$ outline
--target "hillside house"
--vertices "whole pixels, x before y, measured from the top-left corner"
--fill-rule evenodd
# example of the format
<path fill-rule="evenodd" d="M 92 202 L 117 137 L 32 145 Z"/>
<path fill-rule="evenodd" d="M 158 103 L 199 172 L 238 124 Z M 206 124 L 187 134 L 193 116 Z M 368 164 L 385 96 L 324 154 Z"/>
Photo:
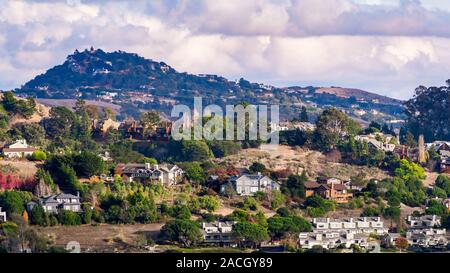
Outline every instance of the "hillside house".
<path fill-rule="evenodd" d="M 360 135 L 355 137 L 355 140 L 360 141 L 366 142 L 369 146 L 378 150 L 382 150 L 386 152 L 393 152 L 397 145 L 391 142 L 397 142 L 397 141 L 394 136 L 390 135 L 386 135 L 382 133 L 372 133 L 374 134 L 364 135 Z"/>
<path fill-rule="evenodd" d="M 81 206 L 80 198 L 79 194 L 76 195 L 61 193 L 59 194 L 40 198 L 39 203 L 43 208 L 46 213 L 57 214 L 61 210 L 65 210 L 74 212 L 78 212 L 82 211 Z M 30 212 L 37 203 L 33 202 L 27 203 L 27 208 Z"/>
<path fill-rule="evenodd" d="M 5 157 L 10 158 L 24 158 L 32 155 L 37 149 L 28 145 L 26 140 L 22 139 L 24 140 L 18 140 L 14 143 L 10 145 L 5 148 L 3 148 L 3 153 Z"/>
<path fill-rule="evenodd" d="M 204 222 L 202 225 L 203 243 L 208 244 L 217 244 L 222 246 L 227 245 L 234 244 L 235 242 L 233 236 L 233 228 L 236 222 L 229 221 L 225 222 L 215 221 L 217 222 L 208 223 Z"/>
<path fill-rule="evenodd" d="M 316 189 L 315 193 L 325 199 L 334 201 L 337 203 L 348 203 L 348 199 L 353 197 L 353 194 L 348 192 L 347 188 L 345 185 L 341 184 L 335 184 L 331 183 L 331 184 L 324 185 L 324 184 L 320 185 L 320 187 Z"/>
<path fill-rule="evenodd" d="M 262 192 L 269 193 L 274 190 L 280 190 L 280 185 L 278 182 L 274 181 L 268 177 L 259 173 L 255 175 L 246 174 L 236 177 L 230 179 L 229 182 L 221 186 L 221 193 L 225 193 L 227 187 L 230 186 L 236 191 L 238 195 L 245 196 L 253 196 L 257 192 Z"/>
<path fill-rule="evenodd" d="M 410 229 L 420 229 L 437 227 L 441 225 L 441 218 L 436 215 L 427 215 L 416 217 L 409 215 L 407 218 L 407 223 Z"/>
<path fill-rule="evenodd" d="M 368 249 L 369 245 L 368 241 L 370 236 L 366 234 L 358 234 L 351 232 L 346 232 L 342 233 L 336 232 L 327 232 L 321 233 L 307 232 L 303 232 L 299 234 L 299 244 L 301 248 L 306 249 L 310 249 L 316 246 L 320 246 L 325 249 L 334 249 L 338 247 L 344 247 L 348 249 L 353 245 L 356 245 L 364 249 Z"/>
<path fill-rule="evenodd" d="M 6 212 L 3 212 L 1 206 L 0 209 L 0 223 L 5 222 L 6 222 L 7 217 L 6 216 Z"/>
<path fill-rule="evenodd" d="M 314 181 L 309 181 L 304 183 L 305 192 L 305 196 L 308 197 L 309 197 L 315 194 L 317 190 L 321 185 L 318 183 Z"/>
<path fill-rule="evenodd" d="M 181 182 L 184 176 L 184 171 L 176 165 L 172 165 L 168 164 L 160 165 L 156 164 L 154 165 L 147 163 L 145 164 L 120 164 L 116 166 L 115 173 L 116 175 L 120 175 L 124 180 L 130 182 L 135 181 L 143 183 L 150 182 L 150 183 L 155 182 L 160 183 L 165 186 L 170 186 Z"/>
<path fill-rule="evenodd" d="M 333 231 L 342 233 L 346 231 L 351 231 L 357 234 L 361 233 L 366 234 L 375 234 L 380 235 L 388 233 L 388 228 L 384 227 L 384 223 L 380 217 L 359 217 L 355 218 L 344 218 L 340 219 L 322 218 L 315 218 L 311 221 L 314 228 L 314 231 L 319 232 Z"/>
<path fill-rule="evenodd" d="M 411 246 L 415 246 L 427 248 L 442 248 L 447 246 L 448 242 L 446 235 L 446 229 L 435 229 L 432 228 L 428 229 L 416 229 L 408 230 L 406 234 L 406 239 L 407 237 L 408 242 Z"/>

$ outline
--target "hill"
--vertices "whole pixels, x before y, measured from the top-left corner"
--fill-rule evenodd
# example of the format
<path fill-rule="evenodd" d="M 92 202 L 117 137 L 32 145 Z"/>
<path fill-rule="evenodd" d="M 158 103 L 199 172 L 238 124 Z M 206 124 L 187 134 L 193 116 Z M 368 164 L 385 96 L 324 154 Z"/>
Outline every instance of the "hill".
<path fill-rule="evenodd" d="M 301 106 L 306 106 L 318 110 L 331 106 L 340 108 L 352 115 L 355 109 L 371 111 L 376 111 L 375 115 L 358 115 L 354 116 L 366 120 L 380 120 L 398 119 L 402 116 L 403 109 L 402 102 L 362 90 L 345 88 L 299 87 L 276 87 L 259 83 L 253 83 L 242 78 L 238 81 L 231 81 L 221 76 L 205 74 L 195 75 L 184 72 L 179 72 L 164 62 L 159 62 L 143 58 L 136 54 L 119 51 L 107 53 L 100 49 L 89 49 L 91 50 L 77 51 L 67 57 L 63 64 L 54 67 L 26 83 L 15 92 L 22 96 L 32 96 L 37 98 L 54 99 L 74 99 L 80 97 L 87 100 L 98 100 L 121 105 L 123 112 L 132 115 L 139 115 L 139 110 L 155 109 L 168 113 L 173 105 L 178 103 L 191 105 L 193 101 L 193 96 L 202 96 L 207 104 L 213 103 L 223 106 L 227 104 L 234 104 L 244 101 L 254 104 L 279 104 L 283 107 L 281 112 L 283 117 L 287 119 L 297 115 Z"/>

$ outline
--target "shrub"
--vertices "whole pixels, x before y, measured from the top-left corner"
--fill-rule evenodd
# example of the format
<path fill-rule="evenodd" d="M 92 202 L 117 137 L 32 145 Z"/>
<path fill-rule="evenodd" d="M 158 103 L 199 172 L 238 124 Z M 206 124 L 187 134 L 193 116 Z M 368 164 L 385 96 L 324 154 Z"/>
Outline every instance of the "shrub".
<path fill-rule="evenodd" d="M 31 157 L 33 161 L 45 161 L 47 158 L 47 154 L 44 152 L 40 150 L 38 150 L 34 152 L 33 153 Z"/>

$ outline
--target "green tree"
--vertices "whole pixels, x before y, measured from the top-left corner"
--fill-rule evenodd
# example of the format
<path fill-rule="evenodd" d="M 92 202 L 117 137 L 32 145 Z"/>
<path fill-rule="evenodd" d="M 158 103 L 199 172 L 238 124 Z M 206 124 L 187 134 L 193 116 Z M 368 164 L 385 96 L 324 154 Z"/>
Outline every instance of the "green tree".
<path fill-rule="evenodd" d="M 16 214 L 21 215 L 25 212 L 25 204 L 31 201 L 31 194 L 27 192 L 15 191 L 13 191 L 7 190 L 1 193 L 0 194 L 0 207 L 1 207 L 9 214 Z"/>
<path fill-rule="evenodd" d="M 59 219 L 59 222 L 63 225 L 72 226 L 81 225 L 82 221 L 81 217 L 76 213 L 71 211 L 63 210 L 64 211 L 60 211 L 58 215 Z"/>
<path fill-rule="evenodd" d="M 250 173 L 254 174 L 258 173 L 262 173 L 265 172 L 266 168 L 264 164 L 258 162 L 254 162 L 249 168 Z"/>
<path fill-rule="evenodd" d="M 195 162 L 184 163 L 185 167 L 185 169 L 186 177 L 190 180 L 195 183 L 200 183 L 198 184 L 204 183 L 205 179 L 204 171 L 200 164 L 201 163 Z"/>
<path fill-rule="evenodd" d="M 293 197 L 301 198 L 305 198 L 305 189 L 304 184 L 308 179 L 305 171 L 304 171 L 301 176 L 297 175 L 293 175 L 289 176 L 287 181 L 285 185 L 283 185 L 283 191 L 287 193 Z"/>
<path fill-rule="evenodd" d="M 42 206 L 38 204 L 34 206 L 31 212 L 31 216 L 30 219 L 31 223 L 35 225 L 46 226 L 49 224 L 49 220 Z"/>
<path fill-rule="evenodd" d="M 104 170 L 104 161 L 97 155 L 89 151 L 84 151 L 74 156 L 74 168 L 78 175 L 84 177 L 89 177 L 102 174 Z"/>
<path fill-rule="evenodd" d="M 349 135 L 356 135 L 361 129 L 359 125 L 345 114 L 341 111 L 335 108 L 328 108 L 322 112 L 318 119 L 316 123 L 316 129 L 314 135 L 315 143 L 317 147 L 322 150 L 329 151 L 336 148 L 337 144 L 345 137 Z"/>
<path fill-rule="evenodd" d="M 33 161 L 45 161 L 47 158 L 47 154 L 44 152 L 40 150 L 38 150 L 34 152 L 33 153 L 31 157 Z"/>
<path fill-rule="evenodd" d="M 181 153 L 182 161 L 193 162 L 191 161 L 196 161 L 200 162 L 208 160 L 211 156 L 211 152 L 208 146 L 205 142 L 201 141 L 197 141 L 193 140 L 194 141 L 182 141 Z"/>
<path fill-rule="evenodd" d="M 151 112 L 146 112 L 141 115 L 140 119 L 141 123 L 144 127 L 145 131 L 155 132 L 156 131 L 156 127 L 161 123 L 161 118 L 159 113 L 155 111 L 149 111 Z"/>
<path fill-rule="evenodd" d="M 199 224 L 193 221 L 187 220 L 173 220 L 168 222 L 161 228 L 161 236 L 166 238 L 171 241 L 181 243 L 185 247 L 189 247 L 198 243 L 202 240 L 202 235 Z"/>
<path fill-rule="evenodd" d="M 53 107 L 50 111 L 50 117 L 44 121 L 44 127 L 48 136 L 53 139 L 57 139 L 61 140 L 68 139 L 73 139 L 74 135 L 76 129 L 77 119 L 74 113 L 65 107 Z"/>
<path fill-rule="evenodd" d="M 253 247 L 257 246 L 263 242 L 268 240 L 271 238 L 270 237 L 266 228 L 260 225 L 247 222 L 238 222 L 235 226 L 233 231 L 235 236 L 238 240 L 240 244 L 243 242 L 250 243 Z"/>

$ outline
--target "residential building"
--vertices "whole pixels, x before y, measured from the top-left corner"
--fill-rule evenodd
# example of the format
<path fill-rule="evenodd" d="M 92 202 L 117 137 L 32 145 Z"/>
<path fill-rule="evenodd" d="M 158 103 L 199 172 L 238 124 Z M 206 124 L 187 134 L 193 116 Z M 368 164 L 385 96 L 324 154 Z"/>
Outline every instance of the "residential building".
<path fill-rule="evenodd" d="M 329 232 L 318 233 L 312 232 L 306 232 L 300 233 L 299 238 L 299 245 L 304 249 L 310 249 L 316 246 L 321 246 L 325 249 L 332 249 L 340 247 L 349 248 L 353 245 L 357 245 L 362 248 L 367 249 L 369 246 L 368 240 L 370 235 L 365 234 L 349 232 L 340 233 L 338 232 L 329 231 Z"/>
<path fill-rule="evenodd" d="M 206 244 L 210 244 L 229 245 L 234 243 L 235 241 L 233 238 L 233 228 L 236 222 L 229 221 L 225 222 L 215 221 L 217 222 L 208 223 L 204 222 L 202 225 L 203 242 Z"/>
<path fill-rule="evenodd" d="M 2 208 L 0 206 L 0 222 L 6 222 L 6 218 L 7 220 L 6 216 L 6 212 L 2 212 Z"/>
<path fill-rule="evenodd" d="M 380 217 L 359 217 L 357 218 L 344 218 L 340 219 L 322 218 L 315 218 L 312 220 L 312 224 L 316 232 L 321 232 L 334 231 L 343 233 L 344 232 L 350 231 L 354 233 L 376 234 L 380 235 L 388 233 L 388 228 L 384 227 L 384 223 Z"/>
<path fill-rule="evenodd" d="M 315 194 L 317 190 L 321 185 L 318 183 L 314 181 L 309 181 L 304 183 L 305 192 L 305 196 L 308 197 L 309 197 Z"/>
<path fill-rule="evenodd" d="M 101 136 L 105 135 L 108 131 L 108 130 L 113 129 L 118 130 L 121 124 L 120 122 L 115 121 L 111 119 L 105 119 L 101 120 L 92 120 L 92 130 L 93 134 L 97 134 L 97 135 Z"/>
<path fill-rule="evenodd" d="M 146 163 L 146 164 L 118 164 L 115 170 L 115 174 L 119 175 L 126 181 L 130 182 L 135 181 L 143 183 L 150 182 L 156 182 L 160 183 L 165 186 L 170 186 L 178 183 L 182 181 L 184 175 L 184 171 L 176 165 L 164 164 L 162 165 Z"/>
<path fill-rule="evenodd" d="M 322 197 L 323 198 L 334 201 L 338 203 L 348 203 L 348 199 L 354 196 L 353 195 L 353 194 L 348 192 L 346 186 L 342 184 L 334 184 L 332 183 L 328 185 L 320 185 L 320 187 L 316 189 L 316 193 Z"/>
<path fill-rule="evenodd" d="M 411 229 L 407 231 L 406 236 L 408 242 L 411 246 L 415 246 L 428 248 L 441 247 L 447 247 L 448 241 L 446 235 L 446 229 L 439 229 L 430 228 L 426 229 Z"/>
<path fill-rule="evenodd" d="M 408 223 L 410 229 L 421 229 L 432 228 L 437 227 L 441 225 L 441 218 L 436 215 L 427 215 L 416 217 L 409 215 L 407 218 L 407 225 Z"/>
<path fill-rule="evenodd" d="M 221 192 L 224 193 L 227 186 L 231 185 L 238 195 L 245 196 L 253 196 L 257 192 L 262 192 L 269 193 L 274 190 L 280 190 L 280 185 L 278 182 L 274 181 L 268 177 L 259 173 L 255 175 L 246 174 L 236 177 L 230 179 L 229 182 L 221 186 Z"/>
<path fill-rule="evenodd" d="M 395 138 L 394 136 L 390 135 L 385 135 L 382 133 L 373 133 L 375 134 L 364 135 L 360 135 L 355 137 L 355 140 L 359 141 L 363 141 L 368 143 L 368 145 L 378 150 L 382 150 L 386 152 L 392 152 L 396 149 L 396 144 L 391 143 Z"/>
<path fill-rule="evenodd" d="M 119 130 L 121 130 L 126 138 L 135 139 L 144 139 L 144 128 L 138 121 L 132 120 L 126 120 L 120 125 Z"/>
<path fill-rule="evenodd" d="M 18 140 L 14 143 L 10 145 L 5 148 L 3 148 L 3 153 L 5 157 L 10 158 L 24 158 L 32 155 L 37 149 L 28 145 L 26 140 L 22 139 L 23 140 Z"/>
<path fill-rule="evenodd" d="M 81 206 L 80 198 L 79 194 L 76 195 L 61 193 L 59 194 L 40 198 L 39 203 L 43 208 L 46 213 L 50 213 L 57 214 L 61 210 L 65 210 L 74 212 L 78 212 L 82 211 Z M 27 203 L 27 208 L 30 212 L 37 203 L 33 202 Z"/>

